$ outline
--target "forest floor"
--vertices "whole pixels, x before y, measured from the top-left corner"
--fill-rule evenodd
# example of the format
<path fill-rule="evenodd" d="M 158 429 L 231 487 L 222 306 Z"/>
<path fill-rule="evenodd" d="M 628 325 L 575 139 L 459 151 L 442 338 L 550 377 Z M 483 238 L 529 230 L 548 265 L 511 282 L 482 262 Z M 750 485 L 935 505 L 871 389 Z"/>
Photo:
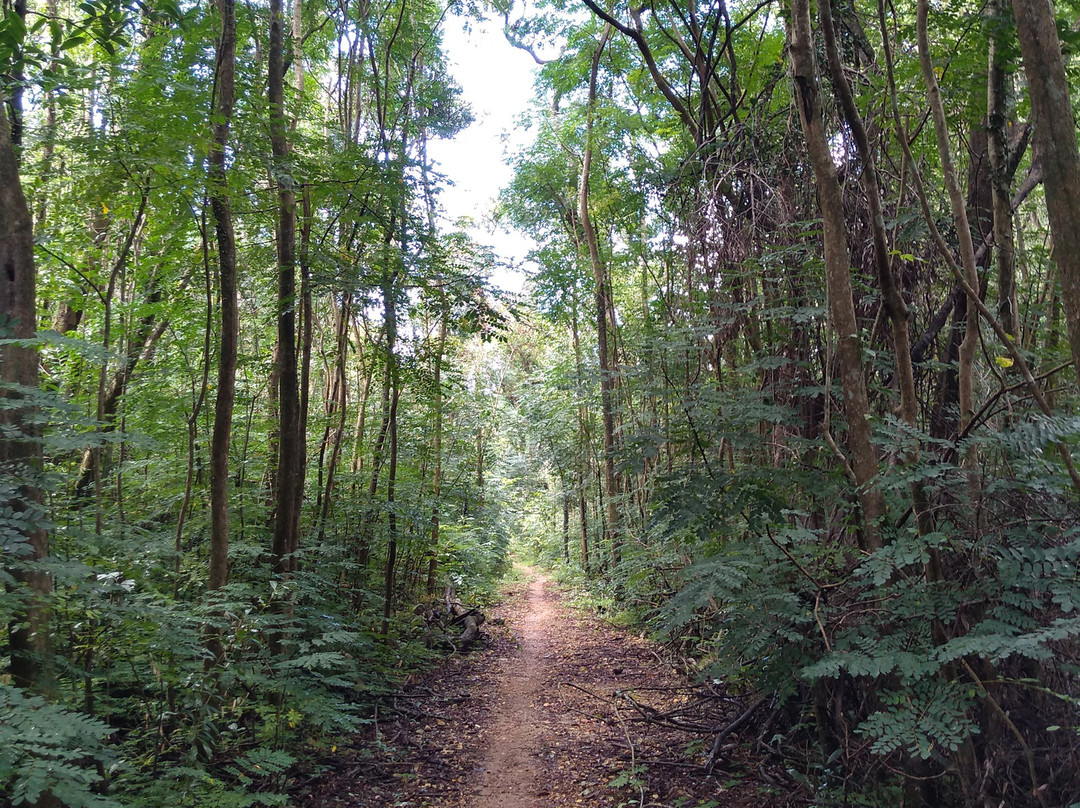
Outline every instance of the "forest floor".
<path fill-rule="evenodd" d="M 338 751 L 325 773 L 309 786 L 304 808 L 538 808 L 697 807 L 738 808 L 790 805 L 800 802 L 781 762 L 758 759 L 745 751 L 733 732 L 720 747 L 711 775 L 704 772 L 715 738 L 710 729 L 726 726 L 745 711 L 746 702 L 688 680 L 662 656 L 656 644 L 564 604 L 554 584 L 541 574 L 526 569 L 528 580 L 509 586 L 503 602 L 488 615 L 483 645 L 471 654 L 455 656 L 387 702 L 368 736 Z M 743 725 L 756 735 L 766 711 Z"/>

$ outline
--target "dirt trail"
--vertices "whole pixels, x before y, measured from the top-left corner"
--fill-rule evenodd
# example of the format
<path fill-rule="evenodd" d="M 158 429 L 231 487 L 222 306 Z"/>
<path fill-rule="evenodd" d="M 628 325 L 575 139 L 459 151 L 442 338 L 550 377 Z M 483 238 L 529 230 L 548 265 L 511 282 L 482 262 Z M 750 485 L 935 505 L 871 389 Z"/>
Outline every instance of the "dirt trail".
<path fill-rule="evenodd" d="M 487 752 L 481 765 L 478 792 L 469 804 L 474 808 L 529 808 L 546 804 L 543 799 L 550 792 L 545 783 L 545 767 L 539 758 L 542 739 L 542 715 L 539 708 L 544 694 L 544 673 L 540 660 L 551 655 L 556 618 L 552 599 L 547 590 L 548 579 L 536 574 L 529 586 L 524 602 L 525 613 L 520 623 L 519 636 L 520 648 L 508 668 L 495 697 L 497 714 L 489 733 Z"/>
<path fill-rule="evenodd" d="M 480 650 L 452 656 L 383 705 L 368 732 L 325 761 L 325 773 L 304 788 L 303 808 L 620 808 L 687 808 L 706 805 L 727 808 L 771 808 L 800 804 L 782 761 L 750 757 L 737 742 L 738 733 L 727 739 L 710 775 L 703 770 L 712 745 L 711 727 L 723 727 L 746 708 L 744 702 L 713 686 L 693 683 L 672 666 L 653 642 L 562 603 L 556 584 L 532 570 L 522 569 L 529 580 L 509 586 L 503 603 L 489 612 Z M 751 738 L 769 729 L 747 726 Z"/>

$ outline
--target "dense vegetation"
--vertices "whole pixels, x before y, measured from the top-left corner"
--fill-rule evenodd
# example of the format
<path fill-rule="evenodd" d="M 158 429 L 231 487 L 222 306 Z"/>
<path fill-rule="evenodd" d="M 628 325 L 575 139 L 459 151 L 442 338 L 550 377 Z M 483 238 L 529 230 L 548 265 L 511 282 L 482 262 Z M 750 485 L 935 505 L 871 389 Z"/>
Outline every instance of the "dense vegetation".
<path fill-rule="evenodd" d="M 1080 158 L 1069 97 L 1076 64 L 1075 8 L 1028 2 L 695 2 L 467 7 L 410 0 L 291 4 L 5 0 L 0 39 L 0 302 L 4 332 L 0 616 L 10 629 L 0 649 L 0 801 L 41 806 L 286 804 L 285 774 L 367 723 L 377 697 L 447 646 L 424 626 L 422 604 L 449 584 L 474 597 L 504 568 L 511 540 L 579 575 L 601 603 L 649 625 L 704 675 L 771 700 L 769 744 L 815 804 L 1065 806 L 1080 802 L 1076 709 L 1080 620 L 1076 387 L 1080 363 Z M 497 258 L 439 216 L 440 176 L 427 155 L 432 140 L 466 136 L 470 116 L 448 71 L 442 31 L 485 13 L 503 17 L 507 39 L 540 62 L 529 136 L 496 214 L 535 240 L 528 300 L 503 300 L 487 281 Z"/>

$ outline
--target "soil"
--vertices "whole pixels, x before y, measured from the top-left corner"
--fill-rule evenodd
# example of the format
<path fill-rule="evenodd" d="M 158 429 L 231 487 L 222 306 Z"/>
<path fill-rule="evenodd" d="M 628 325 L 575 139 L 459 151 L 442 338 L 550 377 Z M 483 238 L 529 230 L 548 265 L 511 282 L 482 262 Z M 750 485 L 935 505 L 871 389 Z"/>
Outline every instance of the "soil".
<path fill-rule="evenodd" d="M 484 625 L 484 646 L 470 654 L 451 657 L 435 671 L 388 700 L 368 736 L 339 751 L 324 774 L 306 788 L 305 808 L 610 808 L 746 807 L 796 805 L 802 801 L 782 762 L 749 754 L 739 740 L 739 731 L 754 739 L 768 715 L 768 705 L 723 741 L 710 774 L 706 768 L 717 732 L 739 717 L 753 700 L 732 698 L 715 686 L 692 683 L 649 640 L 565 605 L 554 585 L 543 575 L 527 569 L 529 580 L 512 588 Z"/>

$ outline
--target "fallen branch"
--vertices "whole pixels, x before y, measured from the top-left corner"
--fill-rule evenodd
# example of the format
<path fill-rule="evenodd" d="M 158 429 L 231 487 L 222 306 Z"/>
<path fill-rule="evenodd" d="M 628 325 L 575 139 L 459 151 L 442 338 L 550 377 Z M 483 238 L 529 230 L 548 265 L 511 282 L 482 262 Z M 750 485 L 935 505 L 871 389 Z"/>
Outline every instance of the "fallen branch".
<path fill-rule="evenodd" d="M 447 586 L 445 593 L 445 601 L 448 615 L 453 616 L 447 625 L 448 627 L 458 624 L 464 625 L 464 629 L 458 640 L 459 650 L 467 650 L 480 636 L 480 627 L 485 621 L 484 614 L 474 607 L 467 607 L 454 599 L 455 592 L 453 586 Z"/>
<path fill-rule="evenodd" d="M 738 717 L 717 733 L 705 767 L 706 774 L 711 774 L 716 763 L 716 759 L 720 752 L 723 740 L 736 731 L 746 723 L 758 709 L 770 700 L 771 696 L 763 696 L 750 706 Z"/>

